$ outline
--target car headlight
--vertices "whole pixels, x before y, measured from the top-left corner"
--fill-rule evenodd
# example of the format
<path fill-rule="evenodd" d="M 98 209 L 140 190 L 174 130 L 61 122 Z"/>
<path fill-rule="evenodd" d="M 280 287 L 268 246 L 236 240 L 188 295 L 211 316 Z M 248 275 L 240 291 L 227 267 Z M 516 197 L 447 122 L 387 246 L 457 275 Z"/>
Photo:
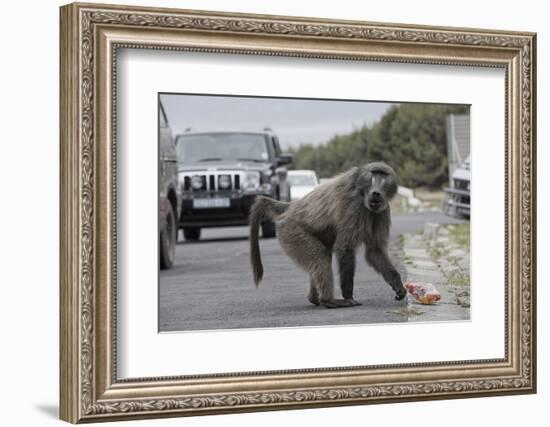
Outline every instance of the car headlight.
<path fill-rule="evenodd" d="M 244 185 L 244 191 L 257 191 L 259 187 L 260 183 L 260 173 L 256 171 L 247 171 L 244 176 L 245 180 Z"/>
<path fill-rule="evenodd" d="M 231 188 L 231 176 L 229 175 L 219 175 L 218 178 L 218 188 L 223 190 L 227 190 Z"/>
<path fill-rule="evenodd" d="M 260 191 L 264 193 L 270 193 L 272 190 L 272 185 L 269 183 L 264 183 L 260 185 L 259 191 Z"/>
<path fill-rule="evenodd" d="M 203 189 L 205 180 L 203 176 L 198 175 L 194 175 L 191 179 L 191 186 L 193 190 L 199 190 Z"/>

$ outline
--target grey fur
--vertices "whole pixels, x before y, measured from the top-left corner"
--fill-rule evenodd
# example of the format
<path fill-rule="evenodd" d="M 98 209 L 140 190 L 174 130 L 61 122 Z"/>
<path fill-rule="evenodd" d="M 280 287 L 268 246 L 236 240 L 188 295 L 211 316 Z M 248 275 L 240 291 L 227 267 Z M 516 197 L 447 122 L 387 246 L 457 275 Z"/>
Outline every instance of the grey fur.
<path fill-rule="evenodd" d="M 260 196 L 253 205 L 250 216 L 251 232 L 251 258 L 254 280 L 257 287 L 263 276 L 263 268 L 259 249 L 258 232 L 261 221 L 275 220 L 279 242 L 289 257 L 310 274 L 310 290 L 308 298 L 311 303 L 332 308 L 353 306 L 359 304 L 353 297 L 353 285 L 356 251 L 361 244 L 365 245 L 366 261 L 380 274 L 396 293 L 396 299 L 403 299 L 406 293 L 399 274 L 390 260 L 387 250 L 390 226 L 390 211 L 389 202 L 397 193 L 397 176 L 391 167 L 381 162 L 374 162 L 362 167 L 355 167 L 340 175 L 330 182 L 320 185 L 304 197 L 291 203 L 284 203 Z M 331 262 L 333 252 L 337 258 L 343 299 L 335 299 Z"/>

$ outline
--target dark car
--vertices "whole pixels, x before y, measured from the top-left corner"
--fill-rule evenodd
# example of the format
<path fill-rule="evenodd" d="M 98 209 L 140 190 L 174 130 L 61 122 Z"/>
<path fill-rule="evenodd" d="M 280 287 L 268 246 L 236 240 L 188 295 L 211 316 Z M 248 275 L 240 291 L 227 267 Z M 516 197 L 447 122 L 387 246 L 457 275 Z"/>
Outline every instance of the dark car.
<path fill-rule="evenodd" d="M 180 189 L 178 185 L 178 179 L 177 156 L 175 142 L 164 111 L 162 104 L 159 104 L 159 176 L 158 180 L 159 188 L 159 261 L 161 270 L 171 268 L 174 262 L 178 228 L 177 225 L 177 219 L 180 213 L 181 199 Z"/>
<path fill-rule="evenodd" d="M 202 228 L 209 227 L 236 226 L 247 225 L 250 209 L 256 197 L 262 195 L 285 201 L 289 200 L 289 190 L 286 181 L 287 170 L 284 166 L 292 162 L 292 155 L 282 154 L 277 136 L 271 131 L 260 132 L 190 132 L 179 135 L 176 142 L 178 156 L 179 182 L 182 192 L 182 207 L 179 223 L 186 240 L 199 240 Z M 262 225 L 262 236 L 267 237 L 275 237 L 275 225 L 269 221 Z"/>

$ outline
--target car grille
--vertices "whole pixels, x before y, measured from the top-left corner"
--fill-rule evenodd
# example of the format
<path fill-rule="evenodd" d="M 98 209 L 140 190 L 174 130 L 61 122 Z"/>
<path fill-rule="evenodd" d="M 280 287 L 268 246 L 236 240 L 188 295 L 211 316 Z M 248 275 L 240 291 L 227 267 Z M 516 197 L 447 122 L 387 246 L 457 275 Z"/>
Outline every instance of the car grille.
<path fill-rule="evenodd" d="M 185 174 L 183 180 L 183 187 L 184 191 L 223 191 L 240 190 L 241 177 L 239 173 L 218 171 L 215 173 L 193 173 Z M 219 188 L 219 176 L 230 176 L 230 187 L 223 189 Z M 202 187 L 199 189 L 193 189 L 191 183 L 193 175 L 201 177 L 202 183 Z"/>
<path fill-rule="evenodd" d="M 469 181 L 459 179 L 455 179 L 454 182 L 454 187 L 459 190 L 463 190 L 468 191 L 468 187 Z"/>

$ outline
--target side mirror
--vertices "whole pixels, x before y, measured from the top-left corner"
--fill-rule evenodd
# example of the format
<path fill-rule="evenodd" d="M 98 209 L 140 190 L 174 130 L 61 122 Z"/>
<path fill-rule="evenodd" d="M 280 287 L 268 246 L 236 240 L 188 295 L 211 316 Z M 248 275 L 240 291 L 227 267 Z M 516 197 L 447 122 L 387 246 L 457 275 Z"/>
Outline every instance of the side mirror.
<path fill-rule="evenodd" d="M 292 154 L 282 153 L 277 159 L 278 166 L 287 165 L 292 163 L 293 161 L 293 156 Z"/>

